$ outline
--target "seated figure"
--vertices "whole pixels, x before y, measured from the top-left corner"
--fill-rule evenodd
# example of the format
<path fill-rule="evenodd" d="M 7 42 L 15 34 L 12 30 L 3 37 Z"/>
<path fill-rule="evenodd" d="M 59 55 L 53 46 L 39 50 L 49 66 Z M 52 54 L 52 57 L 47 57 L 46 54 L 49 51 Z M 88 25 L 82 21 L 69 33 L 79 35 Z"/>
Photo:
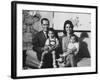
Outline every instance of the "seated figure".
<path fill-rule="evenodd" d="M 74 67 L 76 63 L 75 64 L 74 56 L 78 53 L 79 49 L 79 42 L 76 41 L 76 37 L 73 33 L 73 35 L 71 35 L 70 41 L 68 45 L 68 47 L 65 52 L 61 55 L 60 54 L 60 58 L 56 60 L 60 63 L 63 63 L 63 66 L 68 66 L 69 64 L 73 67 Z M 59 65 L 60 65 L 60 64 L 59 63 Z"/>

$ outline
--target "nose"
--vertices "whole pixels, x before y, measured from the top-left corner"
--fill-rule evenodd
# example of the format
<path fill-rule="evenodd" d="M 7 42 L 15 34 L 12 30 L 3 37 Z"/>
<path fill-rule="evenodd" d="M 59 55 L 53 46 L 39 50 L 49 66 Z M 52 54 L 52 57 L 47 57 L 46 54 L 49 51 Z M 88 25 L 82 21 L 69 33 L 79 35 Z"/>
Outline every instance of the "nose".
<path fill-rule="evenodd" d="M 67 26 L 67 30 L 70 30 L 69 26 L 68 28 Z"/>

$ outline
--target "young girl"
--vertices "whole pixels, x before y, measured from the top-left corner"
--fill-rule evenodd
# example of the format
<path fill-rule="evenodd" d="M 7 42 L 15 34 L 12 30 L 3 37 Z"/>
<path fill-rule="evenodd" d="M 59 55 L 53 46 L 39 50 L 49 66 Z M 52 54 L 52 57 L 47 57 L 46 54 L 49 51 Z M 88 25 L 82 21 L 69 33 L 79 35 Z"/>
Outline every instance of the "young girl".
<path fill-rule="evenodd" d="M 79 43 L 76 36 L 73 34 L 72 33 L 70 40 L 70 41 L 66 50 L 66 52 L 65 52 L 61 55 L 59 56 L 62 57 L 57 60 L 58 62 L 62 62 L 64 59 L 64 63 L 66 67 L 67 65 L 70 64 L 72 65 L 70 66 L 74 67 L 76 64 L 74 58 L 74 56 L 78 53 L 79 49 Z"/>
<path fill-rule="evenodd" d="M 59 42 L 55 35 L 55 33 L 53 29 L 54 28 L 49 28 L 48 33 L 48 37 L 50 37 L 46 40 L 45 44 L 44 51 L 42 54 L 41 60 L 39 68 L 44 68 L 55 67 L 53 68 L 57 67 L 56 64 L 56 58 L 55 53 L 56 55 L 56 50 L 59 44 Z M 45 57 L 48 56 L 47 58 Z M 50 56 L 51 56 L 51 57 L 50 58 Z M 44 65 L 46 66 L 43 66 Z"/>

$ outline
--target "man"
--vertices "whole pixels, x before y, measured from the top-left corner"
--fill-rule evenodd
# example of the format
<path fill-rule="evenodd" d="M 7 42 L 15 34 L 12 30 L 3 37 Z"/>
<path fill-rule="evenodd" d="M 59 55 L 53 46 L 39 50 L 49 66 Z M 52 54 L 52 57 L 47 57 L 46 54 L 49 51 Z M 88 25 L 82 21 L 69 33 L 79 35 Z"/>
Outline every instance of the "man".
<path fill-rule="evenodd" d="M 37 52 L 37 57 L 40 62 L 42 54 L 42 53 L 44 49 L 45 42 L 47 38 L 47 33 L 49 26 L 49 20 L 46 18 L 45 18 L 41 19 L 41 21 L 42 31 L 38 32 L 32 42 L 33 42 L 33 50 Z"/>

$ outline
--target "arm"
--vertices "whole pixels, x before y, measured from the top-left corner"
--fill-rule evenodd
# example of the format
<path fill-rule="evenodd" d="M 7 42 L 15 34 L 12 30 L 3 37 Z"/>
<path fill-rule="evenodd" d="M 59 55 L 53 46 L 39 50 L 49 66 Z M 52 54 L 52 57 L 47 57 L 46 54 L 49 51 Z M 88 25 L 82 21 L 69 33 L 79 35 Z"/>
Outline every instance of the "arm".
<path fill-rule="evenodd" d="M 63 52 L 66 52 L 67 50 L 65 39 L 63 36 L 62 41 L 62 48 Z"/>
<path fill-rule="evenodd" d="M 76 43 L 76 50 L 74 54 L 77 55 L 79 51 L 79 43 L 80 42 Z"/>
<path fill-rule="evenodd" d="M 32 41 L 33 46 L 33 50 L 40 53 L 40 51 L 41 53 L 43 48 L 39 46 L 39 35 L 37 33 L 36 35 Z"/>
<path fill-rule="evenodd" d="M 56 68 L 57 66 L 56 67 L 56 62 L 55 51 L 52 51 L 52 55 L 53 61 L 53 67 Z"/>
<path fill-rule="evenodd" d="M 66 49 L 68 50 L 61 55 L 60 56 L 60 57 L 70 55 L 68 54 L 72 53 L 72 50 L 70 49 Z"/>
<path fill-rule="evenodd" d="M 71 52 L 72 54 L 72 49 L 67 49 L 67 53 L 66 51 L 67 54 L 66 55 L 70 54 Z"/>
<path fill-rule="evenodd" d="M 50 50 L 54 50 L 58 48 L 60 45 L 59 44 L 59 40 L 56 38 L 55 42 L 56 40 L 56 44 L 52 46 L 51 46 Z"/>
<path fill-rule="evenodd" d="M 72 54 L 73 52 L 75 56 L 79 51 L 79 42 L 74 44 L 76 46 L 71 49 L 72 50 Z"/>
<path fill-rule="evenodd" d="M 56 47 L 55 45 L 56 48 L 59 47 L 59 41 L 56 37 Z"/>
<path fill-rule="evenodd" d="M 49 50 L 49 39 L 47 39 L 45 43 L 44 50 Z"/>

